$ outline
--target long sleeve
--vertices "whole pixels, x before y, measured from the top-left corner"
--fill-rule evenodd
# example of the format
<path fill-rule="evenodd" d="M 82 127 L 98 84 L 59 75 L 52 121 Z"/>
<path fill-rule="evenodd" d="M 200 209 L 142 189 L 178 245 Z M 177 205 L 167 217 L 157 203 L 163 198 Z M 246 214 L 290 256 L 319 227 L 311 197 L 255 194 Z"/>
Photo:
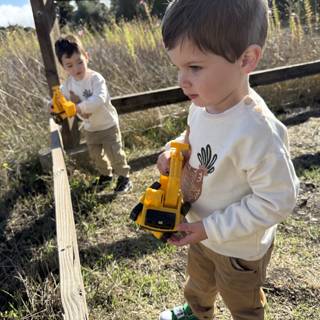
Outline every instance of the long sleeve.
<path fill-rule="evenodd" d="M 228 206 L 223 210 L 216 210 L 209 216 L 203 220 L 206 232 L 209 240 L 218 243 L 235 240 L 255 233 L 259 230 L 267 229 L 285 219 L 292 211 L 295 205 L 297 196 L 299 183 L 296 177 L 292 163 L 287 156 L 285 152 L 281 153 L 270 153 L 255 167 L 247 170 L 247 180 L 252 191 L 252 193 L 245 196 L 239 201 Z"/>
<path fill-rule="evenodd" d="M 108 100 L 110 99 L 105 81 L 103 77 L 95 75 L 92 80 L 92 84 L 93 90 L 92 95 L 87 98 L 89 99 L 84 100 L 80 103 L 78 105 L 82 112 L 85 113 L 92 113 L 96 112 L 99 108 L 104 108 Z"/>
<path fill-rule="evenodd" d="M 67 82 L 63 83 L 60 87 L 60 89 L 64 97 L 68 100 L 70 100 L 70 95 Z"/>
<path fill-rule="evenodd" d="M 290 158 L 287 131 L 285 127 L 271 112 L 260 97 L 252 90 L 249 95 L 236 105 L 222 113 L 216 114 L 210 114 L 203 108 L 197 107 L 190 110 L 188 121 L 190 128 L 189 138 L 191 149 L 191 154 L 182 176 L 183 195 L 192 205 L 186 218 L 190 222 L 202 221 L 208 238 L 201 242 L 212 250 L 223 255 L 237 257 L 250 260 L 259 259 L 269 248 L 275 236 L 277 224 L 285 219 L 292 211 L 295 206 L 298 192 L 299 182 Z"/>

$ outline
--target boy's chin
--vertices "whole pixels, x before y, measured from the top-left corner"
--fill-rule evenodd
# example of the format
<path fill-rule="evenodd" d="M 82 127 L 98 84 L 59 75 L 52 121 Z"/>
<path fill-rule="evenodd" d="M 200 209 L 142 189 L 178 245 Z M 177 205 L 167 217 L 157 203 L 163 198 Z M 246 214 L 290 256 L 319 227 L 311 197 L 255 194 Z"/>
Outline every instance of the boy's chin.
<path fill-rule="evenodd" d="M 204 108 L 206 104 L 205 103 L 205 102 L 199 99 L 193 99 L 192 101 L 194 105 L 195 105 L 201 108 Z"/>
<path fill-rule="evenodd" d="M 74 76 L 75 80 L 79 81 L 83 79 L 85 75 L 84 72 L 83 74 L 77 75 Z"/>

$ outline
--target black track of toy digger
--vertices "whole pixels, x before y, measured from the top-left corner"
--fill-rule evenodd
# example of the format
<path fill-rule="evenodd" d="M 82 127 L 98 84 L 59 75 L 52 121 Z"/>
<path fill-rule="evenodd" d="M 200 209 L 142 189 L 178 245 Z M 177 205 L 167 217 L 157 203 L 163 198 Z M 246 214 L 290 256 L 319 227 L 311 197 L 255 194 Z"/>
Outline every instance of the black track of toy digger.
<path fill-rule="evenodd" d="M 182 204 L 180 212 L 183 216 L 187 216 L 186 215 L 190 209 L 191 208 L 191 204 L 188 202 L 186 202 Z M 163 233 L 160 239 L 159 240 L 165 243 L 166 243 L 175 232 L 163 232 Z"/>
<path fill-rule="evenodd" d="M 52 112 L 50 113 L 52 117 L 56 124 L 61 125 L 62 125 L 63 120 L 60 116 L 60 114 L 63 114 L 64 112 L 59 113 L 59 114 Z"/>
<path fill-rule="evenodd" d="M 184 202 L 181 207 L 180 213 L 184 216 L 186 216 L 189 211 L 191 207 L 191 204 L 188 202 Z"/>
<path fill-rule="evenodd" d="M 143 204 L 142 203 L 138 203 L 132 210 L 130 214 L 130 218 L 131 220 L 136 221 L 139 215 L 142 211 L 143 207 Z"/>
<path fill-rule="evenodd" d="M 130 214 L 130 219 L 134 221 L 136 221 L 139 215 L 142 211 L 143 209 L 143 205 L 142 203 L 138 203 L 132 210 Z M 160 189 L 161 185 L 159 182 L 155 182 L 149 187 L 156 190 Z"/>
<path fill-rule="evenodd" d="M 143 203 L 139 202 L 132 210 L 130 214 L 130 219 L 134 221 L 136 221 L 140 213 L 142 212 L 143 208 Z M 180 211 L 181 215 L 186 216 L 192 205 L 188 202 L 186 202 L 181 205 L 181 207 Z M 164 231 L 160 239 L 158 239 L 165 243 L 172 236 L 173 232 L 168 232 Z M 149 187 L 156 190 L 160 189 L 161 185 L 159 182 L 155 182 Z M 154 221 L 152 219 L 158 215 L 151 215 L 150 213 L 149 217 L 154 217 L 148 222 L 153 225 L 154 223 L 159 229 L 159 225 Z M 171 227 L 175 226 L 174 225 L 174 221 L 171 221 Z M 162 215 L 165 214 L 161 211 L 158 213 Z M 171 228 L 168 225 L 167 228 Z M 147 218 L 148 220 L 148 216 L 147 214 Z M 169 216 L 172 217 L 172 215 Z"/>

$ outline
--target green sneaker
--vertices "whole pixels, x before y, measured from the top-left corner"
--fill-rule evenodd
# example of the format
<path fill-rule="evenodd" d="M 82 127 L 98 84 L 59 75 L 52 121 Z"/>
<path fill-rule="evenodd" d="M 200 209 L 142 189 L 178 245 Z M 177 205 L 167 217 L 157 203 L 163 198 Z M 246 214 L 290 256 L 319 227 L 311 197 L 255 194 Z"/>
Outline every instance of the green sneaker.
<path fill-rule="evenodd" d="M 170 310 L 166 310 L 160 313 L 159 320 L 199 320 L 193 314 L 191 309 L 189 305 L 187 303 L 182 306 L 177 306 Z"/>

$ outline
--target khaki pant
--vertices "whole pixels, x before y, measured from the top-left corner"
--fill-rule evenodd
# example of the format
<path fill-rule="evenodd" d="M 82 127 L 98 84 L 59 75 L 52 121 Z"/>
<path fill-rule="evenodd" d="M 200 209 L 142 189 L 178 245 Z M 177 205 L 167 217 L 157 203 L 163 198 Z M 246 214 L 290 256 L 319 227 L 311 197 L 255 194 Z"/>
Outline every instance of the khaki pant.
<path fill-rule="evenodd" d="M 86 140 L 90 157 L 99 173 L 103 175 L 112 176 L 113 171 L 118 176 L 123 176 L 128 177 L 129 175 L 130 166 L 127 163 L 125 154 L 122 145 L 121 134 L 120 130 L 118 126 L 114 126 L 110 128 L 105 130 L 93 132 L 85 131 Z"/>
<path fill-rule="evenodd" d="M 218 254 L 217 254 L 200 243 L 190 246 L 188 254 L 187 275 L 188 275 L 184 291 L 185 297 L 195 315 L 199 320 L 212 319 L 215 312 L 214 304 L 218 291 L 231 313 L 234 320 L 260 320 L 264 319 L 264 295 L 261 286 L 264 282 L 266 277 L 266 269 L 270 260 L 273 244 L 261 259 L 256 261 L 248 261 L 236 258 L 229 257 Z"/>

